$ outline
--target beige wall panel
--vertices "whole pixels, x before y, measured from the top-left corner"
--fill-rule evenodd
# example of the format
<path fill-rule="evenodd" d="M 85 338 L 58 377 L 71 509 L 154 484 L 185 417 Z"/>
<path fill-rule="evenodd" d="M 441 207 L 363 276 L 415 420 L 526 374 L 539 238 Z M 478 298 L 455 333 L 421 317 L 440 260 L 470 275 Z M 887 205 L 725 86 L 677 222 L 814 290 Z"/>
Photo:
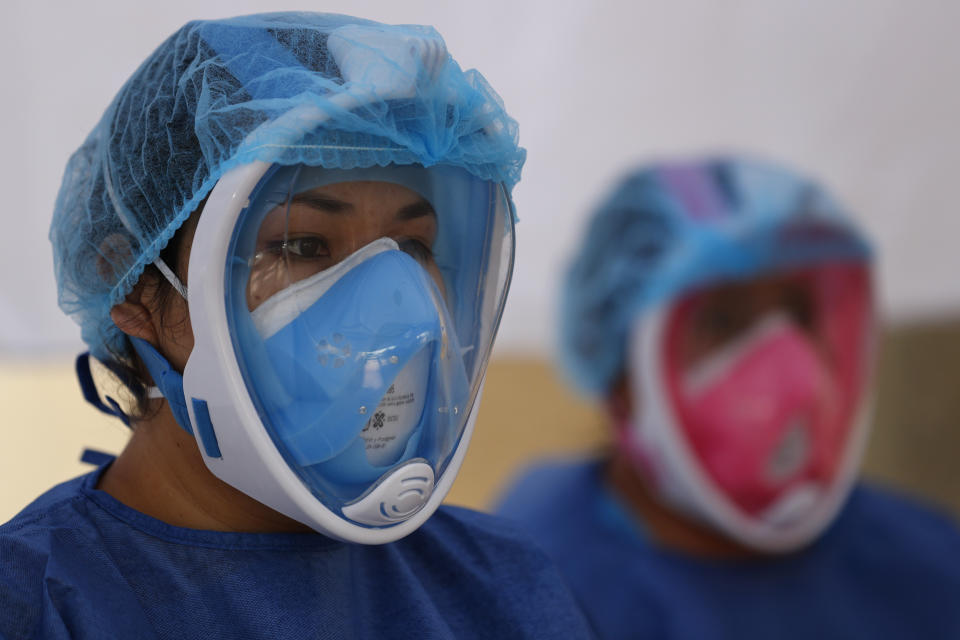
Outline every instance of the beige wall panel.
<path fill-rule="evenodd" d="M 875 427 L 864 470 L 871 478 L 932 500 L 960 514 L 960 433 L 960 321 L 888 330 L 884 338 L 877 381 L 877 407 Z M 600 450 L 608 443 L 608 430 L 600 410 L 568 389 L 545 360 L 537 358 L 500 357 L 491 364 L 473 442 L 447 502 L 482 508 L 489 506 L 508 482 L 530 461 L 546 456 L 573 455 Z M 84 446 L 117 453 L 126 441 L 127 432 L 120 422 L 99 413 L 83 401 L 70 362 L 36 364 L 10 363 L 0 366 L 0 401 L 3 439 L 0 448 L 0 522 L 8 519 L 46 488 L 91 469 L 78 461 Z"/>

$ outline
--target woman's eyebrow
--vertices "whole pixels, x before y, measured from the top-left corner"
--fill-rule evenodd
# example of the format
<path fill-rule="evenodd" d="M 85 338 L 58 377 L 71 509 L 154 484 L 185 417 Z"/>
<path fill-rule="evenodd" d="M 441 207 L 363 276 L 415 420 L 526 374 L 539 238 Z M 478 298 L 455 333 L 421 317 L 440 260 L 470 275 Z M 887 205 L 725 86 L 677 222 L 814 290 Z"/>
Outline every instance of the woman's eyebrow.
<path fill-rule="evenodd" d="M 344 213 L 354 209 L 353 204 L 324 195 L 307 192 L 295 195 L 292 200 L 292 204 L 302 204 L 326 213 Z"/>
<path fill-rule="evenodd" d="M 434 209 L 430 203 L 426 200 L 422 198 L 418 201 L 400 208 L 395 215 L 395 220 L 400 221 L 405 221 L 427 216 L 437 217 Z"/>

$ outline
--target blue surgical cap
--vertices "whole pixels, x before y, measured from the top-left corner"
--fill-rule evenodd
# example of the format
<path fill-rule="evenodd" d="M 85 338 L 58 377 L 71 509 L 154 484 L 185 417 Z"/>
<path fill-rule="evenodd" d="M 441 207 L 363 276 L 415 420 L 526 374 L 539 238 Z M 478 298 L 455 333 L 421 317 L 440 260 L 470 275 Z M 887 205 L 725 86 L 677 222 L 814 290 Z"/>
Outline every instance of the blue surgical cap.
<path fill-rule="evenodd" d="M 58 196 L 50 232 L 61 308 L 81 325 L 83 338 L 98 359 L 124 350 L 122 335 L 109 318 L 110 309 L 131 291 L 146 266 L 154 261 L 173 235 L 230 168 L 257 160 L 285 165 L 302 164 L 342 169 L 411 164 L 460 166 L 481 179 L 503 183 L 509 192 L 519 179 L 526 152 L 518 146 L 517 124 L 504 111 L 502 101 L 476 70 L 463 71 L 447 53 L 440 35 L 430 27 L 385 25 L 344 16 L 306 13 L 273 13 L 222 20 L 190 22 L 165 41 L 139 67 L 110 104 L 99 123 L 69 160 Z M 434 44 L 441 55 L 405 64 L 396 47 L 408 46 L 404 36 Z M 304 106 L 314 119 L 321 112 L 323 124 L 293 138 L 283 128 Z M 376 88 L 394 79 L 414 90 L 391 95 Z M 350 64 L 349 75 L 337 64 Z"/>
<path fill-rule="evenodd" d="M 567 376 L 585 392 L 593 394 L 607 392 L 622 372 L 629 332 L 638 314 L 701 288 L 824 263 L 870 261 L 870 244 L 823 189 L 804 177 L 768 162 L 738 158 L 714 158 L 684 163 L 667 163 L 645 167 L 627 175 L 594 213 L 579 250 L 569 267 L 561 296 L 560 360 Z"/>

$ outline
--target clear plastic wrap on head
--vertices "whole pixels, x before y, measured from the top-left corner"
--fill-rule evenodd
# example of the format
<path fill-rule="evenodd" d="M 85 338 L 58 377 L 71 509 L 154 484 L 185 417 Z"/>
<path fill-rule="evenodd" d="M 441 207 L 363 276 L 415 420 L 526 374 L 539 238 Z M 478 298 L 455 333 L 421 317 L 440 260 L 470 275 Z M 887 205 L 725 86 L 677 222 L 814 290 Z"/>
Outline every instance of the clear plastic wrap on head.
<path fill-rule="evenodd" d="M 827 193 L 811 181 L 774 164 L 739 158 L 719 158 L 687 164 L 666 164 L 647 167 L 628 175 L 595 212 L 568 272 L 562 294 L 560 354 L 566 372 L 585 392 L 604 393 L 624 370 L 628 338 L 638 313 L 712 284 L 745 279 L 828 262 L 868 262 L 871 247 Z"/>
<path fill-rule="evenodd" d="M 109 310 L 133 288 L 145 266 L 154 261 L 173 235 L 229 169 L 252 161 L 342 169 L 397 165 L 447 165 L 460 168 L 476 178 L 504 185 L 508 192 L 519 179 L 525 151 L 518 147 L 516 123 L 506 114 L 499 98 L 477 71 L 463 71 L 446 52 L 439 35 L 429 27 L 383 25 L 344 16 L 302 13 L 277 13 L 188 23 L 160 46 L 129 79 L 66 168 L 50 232 L 62 309 L 77 320 L 93 355 L 102 358 L 121 347 L 121 334 L 109 318 Z M 382 37 L 367 47 L 371 33 L 387 34 L 397 47 L 409 46 L 402 36 L 409 35 L 420 46 L 434 41 L 436 54 L 405 56 L 384 49 Z M 397 84 L 394 92 L 383 88 L 390 82 Z M 431 82 L 415 81 L 429 75 Z"/>

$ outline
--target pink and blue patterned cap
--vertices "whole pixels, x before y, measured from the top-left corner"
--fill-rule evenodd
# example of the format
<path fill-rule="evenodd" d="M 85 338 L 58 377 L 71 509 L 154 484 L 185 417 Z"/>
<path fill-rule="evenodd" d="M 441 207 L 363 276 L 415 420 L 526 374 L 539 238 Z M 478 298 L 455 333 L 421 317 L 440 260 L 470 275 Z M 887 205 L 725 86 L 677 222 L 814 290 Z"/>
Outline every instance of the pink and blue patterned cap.
<path fill-rule="evenodd" d="M 871 261 L 873 252 L 867 239 L 826 191 L 807 178 L 770 162 L 738 157 L 718 157 L 675 163 L 663 163 L 644 167 L 626 175 L 596 210 L 586 229 L 585 237 L 568 270 L 561 295 L 560 332 L 560 360 L 568 376 L 584 391 L 595 394 L 606 392 L 623 370 L 628 333 L 637 314 L 657 305 L 666 304 L 696 290 L 724 282 L 742 280 L 826 263 Z"/>

